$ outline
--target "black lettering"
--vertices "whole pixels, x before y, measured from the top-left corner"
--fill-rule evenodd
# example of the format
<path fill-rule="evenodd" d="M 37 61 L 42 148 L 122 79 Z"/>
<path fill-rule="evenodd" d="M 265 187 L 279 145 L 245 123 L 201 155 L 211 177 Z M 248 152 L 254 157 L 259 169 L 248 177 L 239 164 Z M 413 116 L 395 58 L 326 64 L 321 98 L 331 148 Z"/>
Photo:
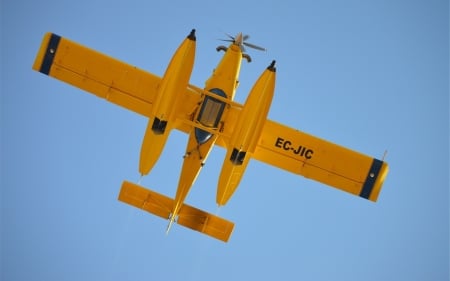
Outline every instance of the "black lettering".
<path fill-rule="evenodd" d="M 302 149 L 305 149 L 301 146 L 300 145 L 297 149 L 297 150 L 292 151 L 296 154 L 300 154 L 301 156 Z"/>
<path fill-rule="evenodd" d="M 298 155 L 307 159 L 311 159 L 313 156 L 314 152 L 313 150 L 301 145 L 297 147 L 294 149 L 293 143 L 280 137 L 279 136 L 276 140 L 275 145 L 276 147 L 281 148 L 287 151 L 291 150 L 295 155 Z"/>
<path fill-rule="evenodd" d="M 290 141 L 286 140 L 283 145 L 283 147 L 285 150 L 289 150 L 291 146 L 292 143 Z"/>
<path fill-rule="evenodd" d="M 275 144 L 276 147 L 282 148 L 282 143 L 283 145 L 284 139 L 279 137 L 278 137 Z"/>
<path fill-rule="evenodd" d="M 310 149 L 308 149 L 305 154 L 305 158 L 307 159 L 311 159 L 312 157 L 312 153 L 313 155 L 314 151 Z"/>

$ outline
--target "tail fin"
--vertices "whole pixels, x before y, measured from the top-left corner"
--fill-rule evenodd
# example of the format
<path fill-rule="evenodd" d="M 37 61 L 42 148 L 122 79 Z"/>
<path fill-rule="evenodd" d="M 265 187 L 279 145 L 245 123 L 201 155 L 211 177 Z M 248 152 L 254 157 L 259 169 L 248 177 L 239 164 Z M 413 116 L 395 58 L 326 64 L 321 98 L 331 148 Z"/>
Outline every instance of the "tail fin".
<path fill-rule="evenodd" d="M 234 227 L 234 223 L 183 203 L 178 215 L 177 223 L 188 228 L 198 231 L 224 242 L 228 242 Z M 166 196 L 137 185 L 124 180 L 118 199 L 123 202 L 144 210 L 165 219 L 170 219 L 171 212 L 174 204 L 174 200 Z"/>

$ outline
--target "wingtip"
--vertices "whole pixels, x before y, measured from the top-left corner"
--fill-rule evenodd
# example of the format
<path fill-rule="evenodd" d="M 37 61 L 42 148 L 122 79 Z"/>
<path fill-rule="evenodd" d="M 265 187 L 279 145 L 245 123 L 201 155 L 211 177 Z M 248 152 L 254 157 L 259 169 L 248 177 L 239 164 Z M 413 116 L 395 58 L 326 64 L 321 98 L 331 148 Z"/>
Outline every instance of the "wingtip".
<path fill-rule="evenodd" d="M 58 35 L 53 33 L 48 32 L 44 36 L 40 49 L 37 55 L 34 63 L 32 68 L 35 70 L 40 72 L 46 75 L 50 75 L 50 73 L 53 63 L 61 38 L 62 37 Z"/>

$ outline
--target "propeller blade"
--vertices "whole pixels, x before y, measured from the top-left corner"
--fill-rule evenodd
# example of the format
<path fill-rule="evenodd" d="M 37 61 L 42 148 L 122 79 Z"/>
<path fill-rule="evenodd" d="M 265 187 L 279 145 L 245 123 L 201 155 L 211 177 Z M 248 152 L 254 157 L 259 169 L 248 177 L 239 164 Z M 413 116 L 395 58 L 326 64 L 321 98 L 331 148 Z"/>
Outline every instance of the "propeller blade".
<path fill-rule="evenodd" d="M 264 48 L 250 43 L 244 42 L 243 44 L 248 47 L 262 51 L 266 51 L 266 49 Z"/>
<path fill-rule="evenodd" d="M 224 34 L 226 35 L 231 39 L 234 41 L 235 38 L 229 34 L 227 33 Z"/>
<path fill-rule="evenodd" d="M 236 37 L 234 37 L 227 33 L 224 34 L 228 37 L 230 38 L 228 39 L 218 39 L 221 41 L 230 42 L 234 43 L 239 46 L 242 52 L 244 52 L 246 51 L 245 46 L 251 48 L 262 51 L 266 51 L 266 49 L 262 47 L 250 43 L 244 42 L 250 38 L 250 35 L 246 34 L 247 35 L 242 35 L 242 33 L 239 33 L 237 36 L 238 39 L 237 40 L 241 41 L 242 39 L 242 42 L 236 42 Z"/>

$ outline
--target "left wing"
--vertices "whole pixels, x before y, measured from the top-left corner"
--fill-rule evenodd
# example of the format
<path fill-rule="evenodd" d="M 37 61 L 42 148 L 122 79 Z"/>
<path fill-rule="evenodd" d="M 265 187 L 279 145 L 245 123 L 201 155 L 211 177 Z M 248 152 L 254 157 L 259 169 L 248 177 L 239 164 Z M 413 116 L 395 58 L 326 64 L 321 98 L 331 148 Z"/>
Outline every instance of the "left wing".
<path fill-rule="evenodd" d="M 142 115 L 151 118 L 150 114 L 157 91 L 158 86 L 162 79 L 158 76 L 108 56 L 53 33 L 47 33 L 44 37 L 33 65 L 33 69 L 79 88 L 115 104 Z M 188 134 L 192 126 L 202 127 L 200 125 L 191 121 L 195 109 L 204 95 L 211 95 L 215 98 L 229 104 L 233 112 L 229 117 L 232 122 L 240 105 L 207 92 L 193 85 L 189 85 L 181 97 L 176 113 L 178 121 L 175 128 Z M 221 138 L 217 144 L 224 146 L 225 142 Z M 233 125 L 228 127 L 232 129 Z M 213 132 L 219 134 L 221 132 Z"/>
<path fill-rule="evenodd" d="M 137 113 L 148 116 L 151 110 L 152 102 L 156 94 L 156 89 L 161 79 L 154 75 L 88 48 L 67 39 L 51 33 L 47 33 L 44 37 L 32 69 L 70 84 Z"/>

